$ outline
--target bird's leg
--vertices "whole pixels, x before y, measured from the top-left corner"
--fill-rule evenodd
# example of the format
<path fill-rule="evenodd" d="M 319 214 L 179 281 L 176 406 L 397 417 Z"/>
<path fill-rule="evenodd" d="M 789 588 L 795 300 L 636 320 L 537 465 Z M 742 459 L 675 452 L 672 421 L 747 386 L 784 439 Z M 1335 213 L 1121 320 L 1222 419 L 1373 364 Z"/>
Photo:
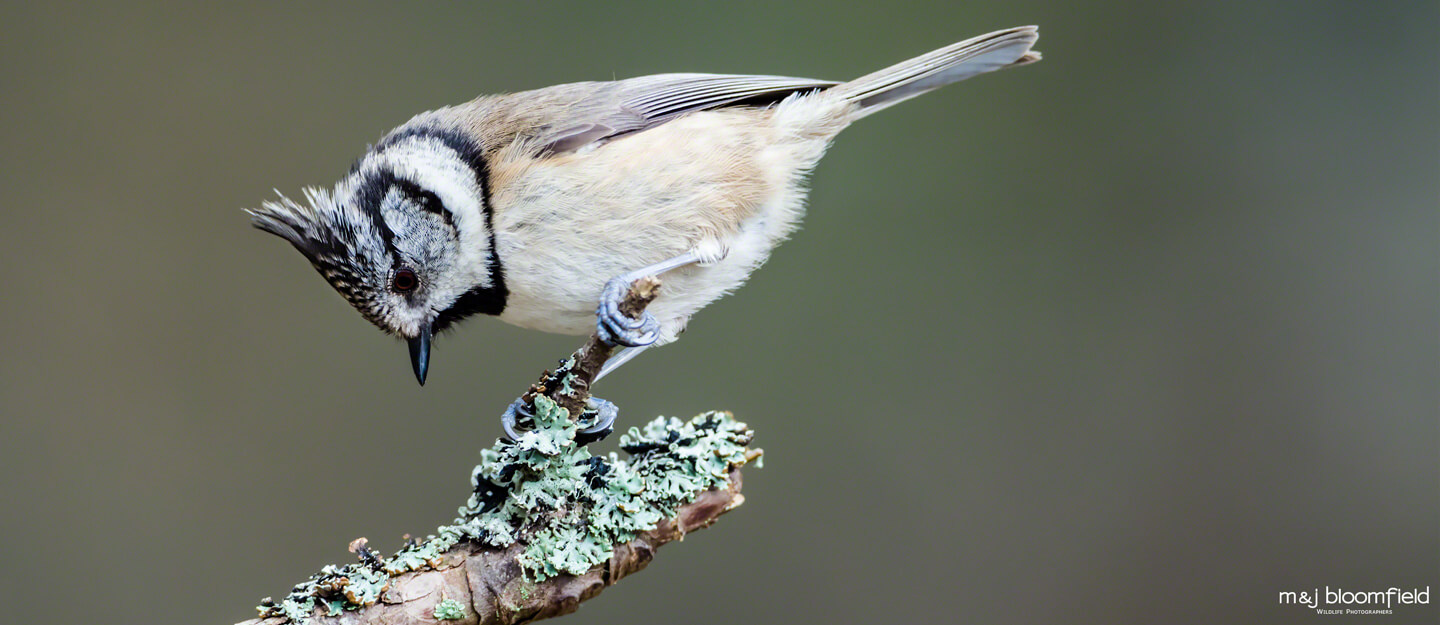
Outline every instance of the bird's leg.
<path fill-rule="evenodd" d="M 624 274 L 608 281 L 602 293 L 597 312 L 597 333 L 602 340 L 611 345 L 635 348 L 649 346 L 660 337 L 659 323 L 651 313 L 645 312 L 637 319 L 632 319 L 621 312 L 619 308 L 633 282 L 647 276 L 657 276 L 667 271 L 702 261 L 697 252 L 691 251 L 677 257 Z"/>
<path fill-rule="evenodd" d="M 696 262 L 704 262 L 705 256 L 693 252 L 620 276 L 607 282 L 606 295 L 597 309 L 597 332 L 584 346 L 552 373 L 547 371 L 531 390 L 510 404 L 502 415 L 502 428 L 510 441 L 518 441 L 525 431 L 534 429 L 535 410 L 533 402 L 537 395 L 544 394 L 574 418 L 577 428 L 574 441 L 582 445 L 600 440 L 612 433 L 618 410 L 615 404 L 589 395 L 590 387 L 600 376 L 632 358 L 659 338 L 659 325 L 652 315 L 641 312 L 655 299 L 660 283 L 654 275 Z M 632 333 L 625 338 L 641 338 L 643 344 L 628 346 L 618 354 L 614 354 L 615 347 L 623 342 L 616 339 L 616 334 Z M 607 296 L 616 285 L 619 293 L 613 299 Z M 607 312 L 612 321 L 607 322 Z"/>

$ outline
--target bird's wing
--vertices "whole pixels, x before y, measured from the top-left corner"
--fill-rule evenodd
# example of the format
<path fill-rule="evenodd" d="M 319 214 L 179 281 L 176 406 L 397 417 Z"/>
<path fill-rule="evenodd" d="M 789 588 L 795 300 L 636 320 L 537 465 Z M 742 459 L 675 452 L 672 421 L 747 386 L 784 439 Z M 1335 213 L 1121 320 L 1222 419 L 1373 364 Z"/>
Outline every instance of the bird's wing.
<path fill-rule="evenodd" d="M 565 102 L 564 123 L 549 125 L 537 138 L 537 146 L 549 153 L 568 152 L 604 140 L 654 127 L 688 113 L 731 106 L 764 106 L 776 103 L 792 94 L 829 88 L 840 83 L 822 80 L 777 76 L 694 74 L 662 74 L 606 83 L 580 83 L 549 88 L 557 103 Z"/>

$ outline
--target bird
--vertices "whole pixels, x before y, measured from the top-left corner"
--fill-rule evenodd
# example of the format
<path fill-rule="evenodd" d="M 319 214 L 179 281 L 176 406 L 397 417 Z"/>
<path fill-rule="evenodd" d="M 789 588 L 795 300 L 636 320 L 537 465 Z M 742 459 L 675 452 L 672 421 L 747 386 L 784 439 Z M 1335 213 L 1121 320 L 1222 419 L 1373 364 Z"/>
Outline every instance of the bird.
<path fill-rule="evenodd" d="M 696 311 L 739 287 L 795 229 L 804 214 L 807 178 L 837 134 L 851 123 L 911 98 L 976 75 L 1038 61 L 1038 27 L 1022 26 L 973 37 L 847 82 L 779 76 L 675 73 L 599 82 L 580 82 L 476 99 L 416 115 L 372 144 L 333 189 L 307 187 L 298 202 L 283 195 L 248 212 L 255 227 L 287 240 L 367 321 L 408 343 L 413 373 L 422 387 L 427 379 L 433 337 L 472 316 L 485 315 L 525 328 L 562 334 L 596 334 L 621 351 L 604 366 L 597 380 L 647 348 L 675 341 Z M 663 274 L 663 290 L 638 320 L 622 315 L 617 307 L 633 279 Z"/>

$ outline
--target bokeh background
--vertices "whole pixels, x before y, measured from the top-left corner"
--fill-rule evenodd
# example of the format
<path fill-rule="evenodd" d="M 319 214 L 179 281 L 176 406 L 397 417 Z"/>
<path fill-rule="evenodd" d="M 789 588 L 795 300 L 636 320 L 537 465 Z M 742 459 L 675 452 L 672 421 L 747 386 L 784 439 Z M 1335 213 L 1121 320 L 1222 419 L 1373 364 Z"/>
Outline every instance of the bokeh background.
<path fill-rule="evenodd" d="M 898 107 L 847 130 L 815 173 L 807 224 L 742 291 L 699 314 L 680 343 L 647 354 L 601 385 L 627 422 L 727 408 L 757 428 L 766 467 L 747 473 L 745 506 L 566 618 L 575 623 L 1120 623 L 1315 622 L 1310 609 L 1276 604 L 1281 590 L 1432 588 L 1429 607 L 1397 606 L 1387 623 L 1436 623 L 1440 594 L 1440 54 L 1436 2 L 609 3 L 599 2 L 224 5 L 7 3 L 0 11 L 0 178 L 5 224 L 0 230 L 0 612 L 5 622 L 233 623 L 329 562 L 347 561 L 346 542 L 363 535 L 385 551 L 452 518 L 504 405 L 579 341 L 476 319 L 438 344 L 429 386 L 415 386 L 403 346 L 368 327 L 283 241 L 251 229 L 240 209 L 309 184 L 331 185 L 370 142 L 412 114 L 484 93 L 669 71 L 750 72 L 846 79 L 972 35 L 1023 23 L 1041 24 L 1044 63 L 967 82 Z"/>

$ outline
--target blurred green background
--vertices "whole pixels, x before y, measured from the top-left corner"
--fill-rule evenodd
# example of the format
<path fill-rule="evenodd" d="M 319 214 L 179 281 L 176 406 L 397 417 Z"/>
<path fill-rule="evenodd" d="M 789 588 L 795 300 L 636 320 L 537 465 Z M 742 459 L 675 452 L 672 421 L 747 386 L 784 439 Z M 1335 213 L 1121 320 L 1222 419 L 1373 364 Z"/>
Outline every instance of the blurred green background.
<path fill-rule="evenodd" d="M 306 185 L 332 185 L 369 142 L 415 113 L 485 93 L 670 71 L 769 73 L 847 79 L 983 31 L 1039 23 L 1044 63 L 956 85 L 868 119 L 844 133 L 815 174 L 807 224 L 744 289 L 696 316 L 682 342 L 642 356 L 600 387 L 629 423 L 723 407 L 756 427 L 767 464 L 746 474 L 747 505 L 567 618 L 576 623 L 1120 623 L 1315 622 L 1312 610 L 1276 604 L 1279 591 L 1432 587 L 1430 607 L 1398 606 L 1386 623 L 1436 622 L 1440 593 L 1440 51 L 1436 2 L 1017 3 L 653 3 L 607 2 L 72 6 L 8 3 L 0 11 L 0 141 L 6 224 L 0 231 L 0 470 L 0 620 L 17 623 L 233 623 L 329 562 L 347 561 L 346 542 L 361 535 L 386 552 L 452 518 L 504 405 L 579 342 L 478 319 L 438 343 L 428 387 L 415 386 L 403 346 L 365 324 L 286 243 L 251 229 L 240 209 Z"/>

